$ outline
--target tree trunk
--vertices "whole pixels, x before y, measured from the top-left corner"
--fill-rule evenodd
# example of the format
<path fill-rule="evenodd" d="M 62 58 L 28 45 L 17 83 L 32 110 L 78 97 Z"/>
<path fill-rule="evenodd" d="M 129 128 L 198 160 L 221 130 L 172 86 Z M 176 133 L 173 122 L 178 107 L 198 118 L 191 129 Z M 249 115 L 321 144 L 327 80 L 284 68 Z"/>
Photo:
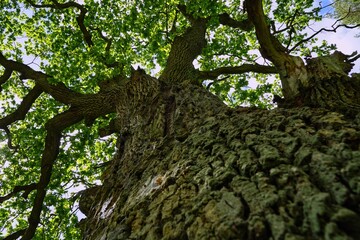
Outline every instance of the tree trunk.
<path fill-rule="evenodd" d="M 85 239 L 360 239 L 360 146 L 360 142 L 359 81 L 347 77 L 348 69 L 354 59 L 337 53 L 327 58 L 310 59 L 305 66 L 302 59 L 288 54 L 270 33 L 262 9 L 262 1 L 257 0 L 246 5 L 250 21 L 254 24 L 263 56 L 273 62 L 279 72 L 283 85 L 285 101 L 282 105 L 291 109 L 279 108 L 271 111 L 252 108 L 229 108 L 216 97 L 197 84 L 200 78 L 192 63 L 205 45 L 205 30 L 208 19 L 196 18 L 188 14 L 186 7 L 180 5 L 179 9 L 191 24 L 186 33 L 174 39 L 166 67 L 158 80 L 148 76 L 141 69 L 134 71 L 130 79 L 122 86 L 115 87 L 118 117 L 112 126 L 119 135 L 116 155 L 103 174 L 102 185 L 83 191 L 78 207 L 88 217 L 79 223 Z M 357 87 L 347 92 L 348 86 Z M 344 115 L 330 110 L 340 110 Z"/>
<path fill-rule="evenodd" d="M 115 124 L 119 133 L 117 154 L 104 172 L 102 185 L 85 191 L 80 200 L 80 210 L 88 216 L 79 223 L 85 239 L 360 239 L 360 172 L 360 115 L 349 117 L 325 109 L 304 107 L 300 108 L 267 110 L 252 108 L 228 108 L 219 99 L 198 86 L 186 81 L 178 85 L 167 85 L 139 71 L 134 73 L 125 93 L 127 105 L 119 100 L 118 109 L 119 117 Z"/>

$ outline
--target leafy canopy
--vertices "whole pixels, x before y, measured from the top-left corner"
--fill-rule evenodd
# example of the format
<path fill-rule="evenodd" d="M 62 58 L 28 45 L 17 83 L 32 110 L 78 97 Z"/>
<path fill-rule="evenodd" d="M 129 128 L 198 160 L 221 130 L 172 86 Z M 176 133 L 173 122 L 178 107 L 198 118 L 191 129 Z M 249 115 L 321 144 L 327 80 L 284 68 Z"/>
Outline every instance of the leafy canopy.
<path fill-rule="evenodd" d="M 360 1 L 356 0 L 342 0 L 340 1 L 338 0 L 333 2 L 335 12 L 334 16 L 337 18 L 341 19 L 342 22 L 346 24 L 355 24 L 359 25 L 360 23 Z"/>
<path fill-rule="evenodd" d="M 334 9 L 337 15 L 336 16 L 341 19 L 344 23 L 351 24 L 360 24 L 360 1 L 356 0 L 340 0 L 342 1 L 337 0 L 339 1 L 334 1 Z"/>
<path fill-rule="evenodd" d="M 90 0 L 70 2 L 63 0 L 1 0 L 0 5 L 0 52 L 8 59 L 23 63 L 50 76 L 51 83 L 62 83 L 73 91 L 86 94 L 99 92 L 99 82 L 121 74 L 129 75 L 130 66 L 141 65 L 147 72 L 157 76 L 165 66 L 174 37 L 182 35 L 190 23 L 178 8 L 179 4 L 185 5 L 190 13 L 196 17 L 211 17 L 206 36 L 208 44 L 195 62 L 197 68 L 206 72 L 221 67 L 231 67 L 257 63 L 265 65 L 272 65 L 259 57 L 258 44 L 254 31 L 245 31 L 220 24 L 219 16 L 226 13 L 239 22 L 247 19 L 244 7 L 238 0 L 156 0 Z M 115 114 L 110 114 L 98 119 L 90 127 L 81 122 L 63 131 L 60 147 L 60 151 L 53 169 L 51 179 L 41 212 L 41 220 L 34 239 L 79 239 L 76 197 L 76 192 L 85 186 L 91 186 L 99 181 L 102 163 L 109 161 L 115 151 L 115 137 L 100 138 L 98 130 L 109 123 Z M 36 191 L 31 190 L 15 191 L 20 186 L 32 186 L 39 181 L 42 154 L 44 149 L 46 132 L 45 123 L 59 113 L 66 111 L 70 107 L 58 101 L 48 94 L 42 93 L 31 106 L 24 119 L 12 122 L 10 126 L 0 126 L 5 130 L 0 133 L 0 178 L 2 202 L 0 206 L 0 238 L 27 227 Z M 324 44 L 318 47 L 305 30 L 311 21 L 321 21 L 320 7 L 311 0 L 265 0 L 264 7 L 273 33 L 293 55 L 305 56 L 310 53 L 325 54 L 335 47 Z M 246 104 L 262 107 L 271 107 L 271 93 L 281 94 L 277 76 L 273 76 L 274 84 L 268 81 L 268 75 L 245 72 L 237 75 L 225 74 L 204 81 L 204 86 L 230 105 Z M 35 86 L 34 80 L 23 80 L 19 73 L 14 72 L 9 79 L 0 78 L 1 88 L 0 103 L 0 121 L 18 109 L 21 102 Z M 250 81 L 257 81 L 258 86 L 252 89 Z M 6 69 L 1 67 L 0 74 L 6 76 Z"/>

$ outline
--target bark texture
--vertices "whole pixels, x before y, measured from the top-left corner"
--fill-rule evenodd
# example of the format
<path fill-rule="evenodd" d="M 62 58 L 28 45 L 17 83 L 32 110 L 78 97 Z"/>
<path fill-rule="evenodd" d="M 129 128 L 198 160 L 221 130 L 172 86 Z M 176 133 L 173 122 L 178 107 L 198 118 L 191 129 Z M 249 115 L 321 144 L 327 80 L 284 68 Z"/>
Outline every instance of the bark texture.
<path fill-rule="evenodd" d="M 152 95 L 144 94 L 128 99 L 140 111 L 132 111 L 126 122 L 119 116 L 119 129 L 118 150 L 111 164 L 104 171 L 102 185 L 85 191 L 80 200 L 80 208 L 88 217 L 80 222 L 84 239 L 360 239 L 360 145 L 360 114 L 350 117 L 324 109 L 304 107 L 300 108 L 267 110 L 243 108 L 229 109 L 218 99 L 200 87 L 187 82 L 169 87 L 151 77 Z M 126 112 L 127 107 L 119 101 L 118 109 Z M 147 106 L 146 111 L 141 110 L 142 104 Z"/>

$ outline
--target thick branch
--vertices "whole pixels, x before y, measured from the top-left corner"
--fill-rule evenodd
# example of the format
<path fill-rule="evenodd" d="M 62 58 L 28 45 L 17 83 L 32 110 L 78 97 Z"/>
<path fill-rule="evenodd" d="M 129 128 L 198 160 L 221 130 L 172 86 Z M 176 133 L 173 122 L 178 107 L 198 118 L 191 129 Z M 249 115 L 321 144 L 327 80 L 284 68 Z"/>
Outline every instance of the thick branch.
<path fill-rule="evenodd" d="M 257 38 L 261 47 L 260 51 L 263 57 L 273 62 L 276 66 L 283 65 L 283 57 L 285 49 L 278 41 L 275 37 L 271 35 L 269 27 L 267 23 L 266 18 L 263 11 L 263 7 L 262 0 L 257 0 L 249 1 L 251 0 L 246 0 L 246 5 L 249 19 L 254 24 Z"/>
<path fill-rule="evenodd" d="M 186 80 L 192 79 L 195 73 L 195 69 L 192 63 L 196 58 L 202 51 L 206 44 L 205 33 L 208 20 L 207 18 L 196 18 L 194 17 L 186 11 L 186 7 L 182 5 L 178 6 L 178 7 L 181 12 L 187 17 L 191 24 L 191 25 L 182 36 L 178 36 L 175 38 L 171 48 L 169 56 L 167 60 L 167 64 L 164 70 L 159 79 L 163 81 L 174 82 L 174 81 L 179 82 Z"/>
<path fill-rule="evenodd" d="M 1 119 L 0 120 L 0 128 L 5 129 L 6 127 L 7 126 L 16 121 L 24 119 L 27 113 L 37 98 L 41 95 L 42 91 L 41 86 L 40 88 L 37 84 L 24 98 L 20 105 L 19 106 L 16 110 L 16 111 L 5 117 Z"/>
<path fill-rule="evenodd" d="M 92 43 L 92 38 L 91 34 L 87 29 L 84 23 L 85 16 L 87 12 L 88 11 L 84 8 L 82 8 L 80 14 L 76 19 L 82 33 L 83 33 L 84 39 L 88 46 L 90 47 L 94 45 L 93 41 Z"/>
<path fill-rule="evenodd" d="M 215 80 L 218 77 L 223 74 L 240 74 L 248 72 L 264 73 L 269 74 L 274 73 L 278 73 L 278 72 L 275 67 L 271 66 L 267 66 L 256 64 L 245 64 L 241 66 L 231 67 L 223 67 L 210 71 L 200 71 L 199 74 L 199 78 L 203 80 L 207 79 L 211 80 Z"/>
<path fill-rule="evenodd" d="M 180 12 L 190 21 L 192 25 L 195 24 L 196 20 L 195 16 L 194 18 L 193 15 L 187 12 L 187 7 L 184 5 L 179 4 L 178 6 L 177 6 Z"/>
<path fill-rule="evenodd" d="M 20 79 L 31 79 L 35 80 L 37 84 L 42 88 L 44 92 L 46 92 L 51 95 L 54 99 L 65 104 L 70 104 L 73 99 L 81 96 L 81 94 L 74 92 L 69 89 L 62 83 L 54 84 L 50 84 L 47 79 L 51 77 L 42 72 L 33 70 L 32 68 L 22 63 L 17 62 L 12 60 L 7 60 L 4 55 L 0 51 L 0 64 L 6 68 L 15 71 L 19 72 L 21 74 Z"/>
<path fill-rule="evenodd" d="M 15 186 L 13 191 L 5 196 L 1 197 L 0 198 L 0 203 L 1 203 L 9 199 L 15 195 L 19 192 L 24 191 L 23 196 L 24 198 L 28 198 L 27 197 L 31 191 L 35 190 L 37 185 L 34 183 L 31 184 L 23 186 Z"/>
<path fill-rule="evenodd" d="M 71 126 L 85 118 L 90 120 L 95 119 L 99 116 L 115 111 L 115 106 L 116 96 L 110 92 L 102 92 L 98 94 L 88 95 L 83 95 L 78 98 L 74 99 L 72 106 L 69 110 L 56 116 L 48 121 L 45 127 L 47 131 L 47 135 L 45 141 L 45 147 L 43 151 L 41 163 L 41 173 L 39 182 L 35 185 L 37 190 L 31 213 L 28 220 L 29 225 L 24 234 L 22 239 L 32 239 L 35 233 L 37 227 L 40 221 L 40 217 L 44 199 L 46 194 L 46 189 L 50 181 L 53 166 L 59 152 L 61 133 L 64 129 Z M 24 194 L 25 197 L 28 193 L 27 191 Z M 16 235 L 10 235 L 11 237 Z"/>
<path fill-rule="evenodd" d="M 222 13 L 224 14 L 219 15 L 219 20 L 222 25 L 225 25 L 233 28 L 237 28 L 242 30 L 245 31 L 249 31 L 253 28 L 253 24 L 248 19 L 240 21 L 234 19 L 230 17 L 230 15 L 226 13 Z"/>
<path fill-rule="evenodd" d="M 279 73 L 282 84 L 282 90 L 283 94 L 286 99 L 294 99 L 299 93 L 299 88 L 308 86 L 307 72 L 303 60 L 299 57 L 289 55 L 286 48 L 280 43 L 278 39 L 271 34 L 269 24 L 267 23 L 263 8 L 262 0 L 245 0 L 249 19 L 254 23 L 257 38 L 260 45 L 260 52 L 263 57 L 271 61 L 277 69 Z"/>
<path fill-rule="evenodd" d="M 7 81 L 11 76 L 12 72 L 12 70 L 10 69 L 5 68 L 4 74 L 0 77 L 0 93 L 2 89 L 1 86 L 1 85 Z"/>
<path fill-rule="evenodd" d="M 42 155 L 41 168 L 41 172 L 40 179 L 37 185 L 37 190 L 32 210 L 28 220 L 29 225 L 27 229 L 22 238 L 24 240 L 28 240 L 32 239 L 35 233 L 37 227 L 40 221 L 40 216 L 43 204 L 44 199 L 46 194 L 46 189 L 50 181 L 51 176 L 54 163 L 56 159 L 59 152 L 60 141 L 61 137 L 61 132 L 66 128 L 82 120 L 82 116 L 75 110 L 71 109 L 67 111 L 56 116 L 48 121 L 46 125 L 47 135 L 45 141 L 45 147 Z"/>
<path fill-rule="evenodd" d="M 20 237 L 25 233 L 26 229 L 23 229 L 19 230 L 15 232 L 10 235 L 9 235 L 2 240 L 15 240 L 19 238 Z"/>

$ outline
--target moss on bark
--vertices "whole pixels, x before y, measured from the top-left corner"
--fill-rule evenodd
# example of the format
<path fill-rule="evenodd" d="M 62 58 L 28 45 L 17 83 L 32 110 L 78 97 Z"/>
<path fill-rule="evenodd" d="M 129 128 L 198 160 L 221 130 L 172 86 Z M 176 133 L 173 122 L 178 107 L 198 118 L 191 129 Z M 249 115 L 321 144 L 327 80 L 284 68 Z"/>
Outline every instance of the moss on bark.
<path fill-rule="evenodd" d="M 216 98 L 198 86 L 189 85 L 170 88 L 166 97 L 172 96 L 174 108 L 161 107 L 167 101 L 158 101 L 155 109 L 161 109 L 162 114 L 155 114 L 157 118 L 161 115 L 168 124 L 172 124 L 174 131 L 163 136 L 150 139 L 143 135 L 156 125 L 146 124 L 133 130 L 127 137 L 123 148 L 119 148 L 112 164 L 105 172 L 100 198 L 96 198 L 90 205 L 86 219 L 81 222 L 84 239 L 353 239 L 360 239 L 360 231 L 356 226 L 360 224 L 360 173 L 360 125 L 360 114 L 353 118 L 346 117 L 341 114 L 323 109 L 302 108 L 266 110 L 242 108 L 229 109 Z"/>

